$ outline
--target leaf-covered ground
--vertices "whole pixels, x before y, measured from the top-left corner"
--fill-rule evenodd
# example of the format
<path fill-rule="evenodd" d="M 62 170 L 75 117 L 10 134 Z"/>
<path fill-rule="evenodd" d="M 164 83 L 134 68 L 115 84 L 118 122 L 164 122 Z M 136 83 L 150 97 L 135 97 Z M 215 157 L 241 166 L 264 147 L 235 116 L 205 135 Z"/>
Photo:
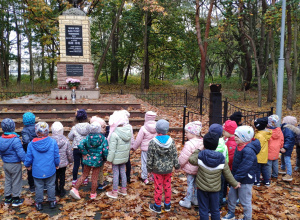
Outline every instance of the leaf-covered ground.
<path fill-rule="evenodd" d="M 90 200 L 89 195 L 90 185 L 80 187 L 81 200 L 75 200 L 69 196 L 69 191 L 64 198 L 57 197 L 58 205 L 57 209 L 50 210 L 47 202 L 44 203 L 44 210 L 41 212 L 37 212 L 34 207 L 34 194 L 29 193 L 27 183 L 26 170 L 23 168 L 23 184 L 22 197 L 26 199 L 24 203 L 21 207 L 13 208 L 10 206 L 4 206 L 3 198 L 4 188 L 4 173 L 2 169 L 2 161 L 0 161 L 0 193 L 1 197 L 0 210 L 0 215 L 1 219 L 200 219 L 196 208 L 186 209 L 179 206 L 178 202 L 185 196 L 186 188 L 186 178 L 184 172 L 174 173 L 172 180 L 172 203 L 171 212 L 165 212 L 158 214 L 149 211 L 149 203 L 154 202 L 153 197 L 153 185 L 146 185 L 139 180 L 141 171 L 140 154 L 140 150 L 131 153 L 132 172 L 131 179 L 132 183 L 128 185 L 128 196 L 121 196 L 117 199 L 113 199 L 109 198 L 105 195 L 105 191 L 98 191 L 98 197 L 94 200 Z M 291 183 L 282 182 L 280 174 L 278 180 L 274 180 L 268 188 L 264 186 L 253 188 L 253 219 L 300 219 L 300 172 L 292 174 L 294 179 Z M 182 108 L 157 108 L 141 101 L 144 111 L 152 110 L 158 112 L 158 115 L 169 118 L 172 126 L 182 126 Z M 181 143 L 182 134 L 173 132 L 170 134 L 175 140 L 179 154 L 183 146 Z M 72 167 L 68 167 L 66 177 L 66 187 L 67 192 L 71 189 L 72 173 Z M 106 181 L 112 183 L 112 171 L 110 166 L 105 165 L 104 171 Z M 236 210 L 236 218 L 242 218 L 242 209 L 239 205 Z M 204 115 L 201 119 L 204 124 L 208 121 L 208 117 Z M 292 166 L 295 167 L 295 149 L 292 158 Z M 222 210 L 222 215 L 225 215 L 227 211 L 225 206 Z M 208 128 L 206 124 L 202 133 L 206 133 Z M 111 184 L 106 190 L 112 190 Z M 47 197 L 45 192 L 45 201 Z"/>

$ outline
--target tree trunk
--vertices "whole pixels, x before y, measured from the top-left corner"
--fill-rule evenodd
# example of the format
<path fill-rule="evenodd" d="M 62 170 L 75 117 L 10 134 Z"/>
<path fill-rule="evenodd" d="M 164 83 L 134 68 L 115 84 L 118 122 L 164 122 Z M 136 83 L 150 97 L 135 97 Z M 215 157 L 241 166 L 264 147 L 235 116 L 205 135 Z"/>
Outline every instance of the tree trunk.
<path fill-rule="evenodd" d="M 45 57 L 44 55 L 45 51 L 45 47 L 41 41 L 42 52 L 41 53 L 41 60 L 42 58 L 41 63 L 42 68 L 41 73 L 41 80 L 45 80 Z"/>
<path fill-rule="evenodd" d="M 119 20 L 120 14 L 121 16 L 122 11 L 125 1 L 126 0 L 122 0 L 122 2 L 118 11 L 118 13 L 116 17 L 115 22 L 114 24 L 109 38 L 105 49 L 101 58 L 101 60 L 95 76 L 95 80 L 98 81 L 99 76 L 101 72 L 102 66 L 103 66 L 106 55 L 111 44 L 112 39 L 118 22 Z"/>
<path fill-rule="evenodd" d="M 127 80 L 131 65 L 133 57 L 134 52 L 132 52 L 132 54 L 129 60 L 129 61 L 126 71 L 124 79 L 124 85 L 126 85 Z"/>
<path fill-rule="evenodd" d="M 215 1 L 214 0 L 210 0 L 210 5 L 206 21 L 206 26 L 204 39 L 202 42 L 200 25 L 199 16 L 199 9 L 200 7 L 199 0 L 196 0 L 196 9 L 195 20 L 196 24 L 197 40 L 201 56 L 201 60 L 200 67 L 201 69 L 200 74 L 200 78 L 198 86 L 198 90 L 197 97 L 202 97 L 204 93 L 204 87 L 206 62 L 207 48 L 208 44 L 207 39 L 208 39 L 211 21 L 211 17 L 213 6 Z"/>
<path fill-rule="evenodd" d="M 292 32 L 291 9 L 290 4 L 287 4 L 286 8 L 287 16 L 287 43 L 285 59 L 285 64 L 287 75 L 288 84 L 287 103 L 287 109 L 292 110 L 293 106 L 293 84 L 292 80 L 293 80 L 292 74 L 293 74 L 292 72 L 290 60 L 291 51 L 292 43 Z"/>
<path fill-rule="evenodd" d="M 17 41 L 17 60 L 18 70 L 17 83 L 20 87 L 21 79 L 21 42 L 20 37 L 21 37 L 19 28 L 18 19 L 16 13 L 16 6 L 14 3 L 13 7 L 13 11 L 15 22 L 15 29 Z"/>
<path fill-rule="evenodd" d="M 113 84 L 117 84 L 118 82 L 118 62 L 116 58 L 117 48 L 117 38 L 116 34 L 113 34 L 111 44 L 112 48 L 112 52 L 111 67 L 111 74 L 110 83 Z M 116 22 L 114 21 L 111 23 L 115 24 Z M 115 20 L 114 18 L 113 20 Z"/>
<path fill-rule="evenodd" d="M 258 85 L 258 107 L 261 107 L 262 96 L 261 87 L 261 80 L 260 69 L 257 54 L 255 43 L 252 37 L 246 33 L 245 29 L 244 28 L 243 21 L 241 18 L 239 21 L 240 27 L 242 31 L 245 36 L 250 42 L 252 48 L 255 61 L 257 73 Z M 241 17 L 241 15 L 243 12 L 243 3 L 241 0 L 239 3 L 239 17 Z"/>
<path fill-rule="evenodd" d="M 145 84 L 144 88 L 147 89 L 151 88 L 150 87 L 150 72 L 149 55 L 149 49 L 148 51 L 149 43 L 149 39 L 152 23 L 151 13 L 148 12 L 147 25 L 147 41 L 145 46 L 147 47 L 146 65 L 145 68 Z"/>
<path fill-rule="evenodd" d="M 146 73 L 147 69 L 148 53 L 148 21 L 149 16 L 148 15 L 149 12 L 147 11 L 145 11 L 145 24 L 144 29 L 145 27 L 144 34 L 144 40 L 143 38 L 144 50 L 143 67 L 141 75 L 141 82 L 140 89 L 142 93 L 144 92 L 146 79 L 145 78 Z"/>
<path fill-rule="evenodd" d="M 268 87 L 267 102 L 273 102 L 273 74 L 272 70 L 273 70 L 272 68 L 274 60 L 271 59 L 271 56 L 268 63 Z M 272 37 L 273 39 L 273 34 L 271 29 L 268 34 L 268 36 L 267 43 Z M 267 54 L 269 54 L 270 50 L 269 52 L 269 49 Z M 269 46 L 268 48 L 270 48 Z"/>

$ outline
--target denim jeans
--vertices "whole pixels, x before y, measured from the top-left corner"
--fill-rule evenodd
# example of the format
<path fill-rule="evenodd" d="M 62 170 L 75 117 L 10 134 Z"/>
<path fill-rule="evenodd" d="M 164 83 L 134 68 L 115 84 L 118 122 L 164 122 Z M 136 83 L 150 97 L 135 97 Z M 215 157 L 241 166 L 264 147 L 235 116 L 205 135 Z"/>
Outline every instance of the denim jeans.
<path fill-rule="evenodd" d="M 268 160 L 267 166 L 268 176 L 270 180 L 271 176 L 273 178 L 277 178 L 278 176 L 278 159 L 276 160 Z"/>
<path fill-rule="evenodd" d="M 189 201 L 195 201 L 196 198 L 197 200 L 197 188 L 196 183 L 195 181 L 196 177 L 195 175 L 187 174 L 187 183 L 188 187 L 187 190 L 187 194 L 185 198 L 184 199 L 184 200 Z"/>
<path fill-rule="evenodd" d="M 256 179 L 255 183 L 256 182 L 259 182 L 260 180 L 260 174 L 262 174 L 263 180 L 263 182 L 264 184 L 268 182 L 270 178 L 269 179 L 267 164 L 257 163 Z"/>
<path fill-rule="evenodd" d="M 289 156 L 285 156 L 283 153 L 281 156 L 281 169 L 283 170 L 287 169 L 287 173 L 288 175 L 292 175 L 292 170 L 291 161 L 291 157 Z"/>

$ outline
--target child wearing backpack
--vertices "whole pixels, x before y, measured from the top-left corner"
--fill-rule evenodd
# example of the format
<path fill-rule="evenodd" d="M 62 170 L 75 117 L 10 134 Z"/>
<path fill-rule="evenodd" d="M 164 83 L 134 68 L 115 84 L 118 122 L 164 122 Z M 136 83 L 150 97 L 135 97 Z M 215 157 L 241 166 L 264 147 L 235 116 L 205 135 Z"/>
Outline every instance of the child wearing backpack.
<path fill-rule="evenodd" d="M 27 152 L 27 147 L 30 142 L 35 138 L 37 137 L 35 131 L 35 115 L 31 112 L 25 112 L 23 115 L 23 122 L 24 126 L 21 132 L 23 147 L 23 148 L 26 154 Z M 32 174 L 32 170 L 27 170 L 27 177 L 29 186 L 29 190 L 31 193 L 35 192 L 34 180 Z"/>
<path fill-rule="evenodd" d="M 83 162 L 85 166 L 84 171 L 82 175 L 78 180 L 73 188 L 71 189 L 70 194 L 73 198 L 77 199 L 81 199 L 78 190 L 81 185 L 88 176 L 92 169 L 92 175 L 91 180 L 92 184 L 91 188 L 90 199 L 95 199 L 97 196 L 96 190 L 97 188 L 97 183 L 100 169 L 103 165 L 106 158 L 108 154 L 108 146 L 107 141 L 105 137 L 101 132 L 101 125 L 95 121 L 90 126 L 90 134 L 86 138 L 82 140 L 78 146 L 78 148 L 81 152 L 83 156 Z"/>
<path fill-rule="evenodd" d="M 60 160 L 59 169 L 57 169 L 56 174 L 55 187 L 56 195 L 60 196 L 61 197 L 65 196 L 66 192 L 64 188 L 65 184 L 65 177 L 66 169 L 69 164 L 73 163 L 73 157 L 72 148 L 69 141 L 63 134 L 64 130 L 63 126 L 60 122 L 56 121 L 51 125 L 52 134 L 51 138 L 53 138 L 57 143 L 59 150 Z"/>
<path fill-rule="evenodd" d="M 15 207 L 22 205 L 24 200 L 20 198 L 21 193 L 22 189 L 22 166 L 21 161 L 25 161 L 25 153 L 18 135 L 14 132 L 15 130 L 15 122 L 9 118 L 4 118 L 1 123 L 2 130 L 4 133 L 0 138 L 0 152 L 1 158 L 3 162 L 3 168 L 5 176 L 4 191 L 5 201 L 5 205 L 11 205 Z"/>
<path fill-rule="evenodd" d="M 147 163 L 147 159 L 148 147 L 149 143 L 157 134 L 155 129 L 156 125 L 155 119 L 156 117 L 156 113 L 151 111 L 147 111 L 145 115 L 145 120 L 144 124 L 140 129 L 137 136 L 133 146 L 132 149 L 133 151 L 137 150 L 140 145 L 141 147 L 141 167 L 142 171 L 141 176 L 142 179 L 145 184 L 149 184 L 149 180 L 151 177 L 148 180 Z"/>
<path fill-rule="evenodd" d="M 178 159 L 179 162 L 182 170 L 186 172 L 187 178 L 187 185 L 188 185 L 186 197 L 182 200 L 179 203 L 180 206 L 187 208 L 191 208 L 192 204 L 196 206 L 198 205 L 197 194 L 197 188 L 195 180 L 198 169 L 198 166 L 192 165 L 189 161 L 190 156 L 194 153 L 195 150 L 200 149 L 198 150 L 203 150 L 203 141 L 200 135 L 202 127 L 202 123 L 199 121 L 195 121 L 189 123 L 185 126 L 186 136 L 188 139 L 183 148 Z"/>

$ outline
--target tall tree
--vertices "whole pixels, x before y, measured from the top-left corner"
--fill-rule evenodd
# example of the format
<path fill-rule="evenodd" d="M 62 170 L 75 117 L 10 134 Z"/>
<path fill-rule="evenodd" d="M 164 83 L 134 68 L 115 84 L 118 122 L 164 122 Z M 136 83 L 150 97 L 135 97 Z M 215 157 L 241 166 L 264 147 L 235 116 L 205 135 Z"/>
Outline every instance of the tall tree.
<path fill-rule="evenodd" d="M 206 59 L 208 42 L 207 39 L 208 39 L 211 21 L 211 17 L 212 11 L 214 4 L 215 0 L 210 0 L 210 3 L 206 21 L 206 26 L 204 38 L 202 41 L 201 32 L 199 18 L 199 11 L 200 7 L 199 0 L 196 0 L 196 12 L 195 16 L 197 36 L 197 40 L 201 56 L 201 61 L 200 78 L 198 86 L 198 91 L 197 95 L 198 97 L 202 97 L 204 93 L 204 83 L 205 79 L 206 63 Z"/>

